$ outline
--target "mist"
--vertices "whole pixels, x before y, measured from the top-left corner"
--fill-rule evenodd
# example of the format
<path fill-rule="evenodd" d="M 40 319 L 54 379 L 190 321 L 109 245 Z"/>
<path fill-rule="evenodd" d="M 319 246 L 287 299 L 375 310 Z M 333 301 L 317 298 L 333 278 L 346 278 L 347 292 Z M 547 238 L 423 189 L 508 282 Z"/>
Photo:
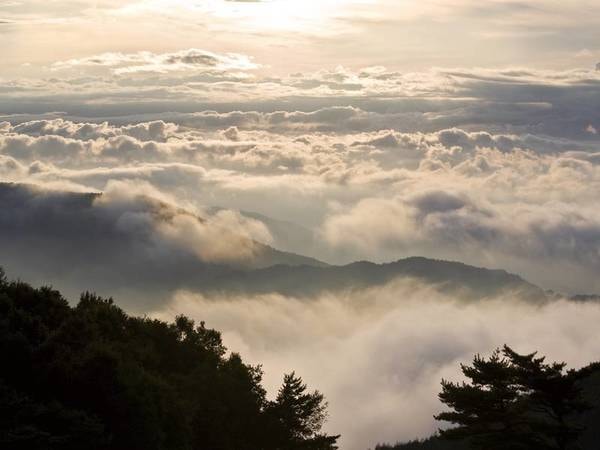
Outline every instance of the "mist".
<path fill-rule="evenodd" d="M 437 396 L 442 378 L 459 380 L 460 365 L 507 343 L 519 353 L 536 352 L 578 369 L 600 358 L 600 65 L 600 0 L 511 0 L 94 0 L 0 0 L 0 34 L 3 44 L 0 89 L 0 275 L 40 287 L 50 305 L 55 288 L 72 310 L 92 292 L 104 309 L 121 308 L 125 314 L 171 321 L 181 313 L 220 332 L 229 351 L 264 369 L 264 384 L 273 400 L 285 374 L 295 371 L 311 389 L 318 389 L 329 401 L 326 433 L 341 435 L 340 450 L 366 450 L 379 444 L 430 437 L 442 425 L 432 418 L 443 408 Z M 192 425 L 198 413 L 220 422 L 212 442 L 194 424 L 187 438 L 165 420 L 146 434 L 120 420 L 121 405 L 137 407 L 128 397 L 101 417 L 109 448 L 156 450 L 164 448 L 289 448 L 275 433 L 252 426 L 246 409 L 237 408 L 246 429 L 235 442 L 223 429 L 238 422 L 212 414 L 202 387 L 188 417 Z M 42 392 L 38 407 L 51 397 L 38 385 L 55 381 L 41 378 L 19 393 L 25 400 Z M 191 398 L 180 379 L 167 372 L 170 362 L 155 373 L 173 380 L 177 400 Z M 156 447 L 120 444 L 138 436 L 156 440 Z M 274 437 L 273 445 L 251 445 L 250 433 Z M 67 431 L 39 428 L 49 442 Z M 148 371 L 140 357 L 124 354 L 122 361 L 137 360 L 141 373 Z M 20 374 L 40 376 L 38 369 L 22 364 Z M 268 411 L 261 386 L 257 412 Z M 72 369 L 64 363 L 66 384 L 71 388 Z M 95 402 L 76 406 L 96 414 Z M 92 386 L 107 377 L 92 371 Z M 292 442 L 299 434 L 290 427 L 284 430 Z M 162 417 L 161 402 L 148 417 Z M 23 420 L 15 430 L 39 426 Z M 0 373 L 0 408 L 5 380 Z M 214 403 L 225 411 L 227 398 Z M 177 444 L 162 445 L 172 435 Z M 179 364 L 185 369 L 198 360 Z"/>
<path fill-rule="evenodd" d="M 444 295 L 433 287 L 412 280 L 399 280 L 381 287 L 330 294 L 308 299 L 300 299 L 275 295 L 206 296 L 187 291 L 178 291 L 166 307 L 151 313 L 154 317 L 171 320 L 176 314 L 184 314 L 222 331 L 225 345 L 251 363 L 263 365 L 265 385 L 271 396 L 275 395 L 284 373 L 295 371 L 312 387 L 324 393 L 329 403 L 328 433 L 341 433 L 340 447 L 344 450 L 365 450 L 383 442 L 403 441 L 428 436 L 443 424 L 436 423 L 432 416 L 443 409 L 437 398 L 442 378 L 460 380 L 459 364 L 469 362 L 476 353 L 489 354 L 493 349 L 506 343 L 522 353 L 537 351 L 551 360 L 566 361 L 570 367 L 578 368 L 598 359 L 600 344 L 597 338 L 597 326 L 600 316 L 600 304 L 558 300 L 535 306 L 510 294 L 481 302 L 465 302 L 457 295 Z"/>

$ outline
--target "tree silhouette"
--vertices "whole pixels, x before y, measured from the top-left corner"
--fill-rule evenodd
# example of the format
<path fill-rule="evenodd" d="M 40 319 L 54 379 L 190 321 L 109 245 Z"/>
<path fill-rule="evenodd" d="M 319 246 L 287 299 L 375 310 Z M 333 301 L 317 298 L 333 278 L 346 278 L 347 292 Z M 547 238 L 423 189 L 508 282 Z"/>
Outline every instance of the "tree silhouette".
<path fill-rule="evenodd" d="M 586 407 L 572 371 L 564 374 L 565 364 L 561 363 L 545 364 L 545 357 L 537 357 L 536 353 L 521 356 L 506 345 L 502 350 L 498 349 L 487 359 L 476 355 L 471 366 L 461 365 L 462 372 L 470 382 L 454 383 L 442 379 L 442 391 L 438 398 L 452 410 L 438 414 L 435 419 L 454 423 L 456 427 L 440 431 L 440 437 L 448 439 L 468 440 L 472 447 L 490 450 L 500 449 L 513 450 L 525 450 L 566 449 L 576 441 L 581 430 L 570 421 L 572 414 L 582 412 Z"/>
<path fill-rule="evenodd" d="M 287 375 L 276 401 L 269 401 L 262 385 L 261 367 L 246 364 L 238 354 L 227 352 L 219 333 L 184 316 L 177 317 L 174 323 L 130 316 L 115 305 L 112 299 L 105 299 L 91 293 L 84 293 L 74 308 L 59 293 L 51 288 L 36 289 L 25 283 L 8 281 L 0 269 L 0 428 L 0 449 L 5 450 L 182 450 L 283 450 L 287 449 L 334 450 L 337 437 L 319 434 L 326 415 L 326 403 L 319 392 L 309 393 L 299 376 Z"/>
<path fill-rule="evenodd" d="M 339 436 L 330 436 L 320 433 L 327 415 L 326 411 L 327 405 L 322 394 L 317 391 L 307 393 L 307 387 L 302 380 L 293 372 L 284 376 L 284 380 L 275 401 L 270 405 L 270 412 L 275 419 L 280 433 L 276 433 L 279 442 L 278 448 L 289 450 L 296 449 L 327 450 L 337 448 L 335 444 Z"/>
<path fill-rule="evenodd" d="M 517 378 L 521 389 L 522 399 L 529 413 L 530 424 L 534 434 L 539 440 L 538 448 L 567 449 L 571 443 L 576 441 L 581 431 L 581 427 L 574 425 L 572 421 L 573 413 L 580 413 L 590 408 L 582 398 L 581 388 L 577 384 L 577 374 L 573 371 L 564 372 L 566 364 L 554 362 L 549 364 L 545 364 L 545 357 L 537 357 L 537 353 L 522 355 L 515 352 L 508 346 L 504 346 L 503 353 L 515 369 Z"/>

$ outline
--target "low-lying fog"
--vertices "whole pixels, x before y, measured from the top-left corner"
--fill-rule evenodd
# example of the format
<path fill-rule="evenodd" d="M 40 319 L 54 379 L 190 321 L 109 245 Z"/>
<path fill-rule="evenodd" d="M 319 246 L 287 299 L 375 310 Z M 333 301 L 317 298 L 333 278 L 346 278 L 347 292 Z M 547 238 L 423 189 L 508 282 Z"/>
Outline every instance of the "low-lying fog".
<path fill-rule="evenodd" d="M 271 395 L 276 392 L 284 373 L 294 370 L 313 388 L 322 390 L 329 402 L 328 432 L 342 433 L 341 448 L 345 450 L 365 450 L 380 442 L 390 442 L 428 436 L 440 425 L 431 417 L 442 408 L 437 397 L 441 378 L 458 379 L 460 362 L 469 362 L 475 353 L 487 353 L 506 342 L 520 352 L 538 351 L 553 360 L 564 360 L 572 367 L 579 367 L 600 358 L 600 342 L 597 338 L 597 325 L 600 320 L 600 305 L 559 300 L 540 306 L 530 305 L 509 296 L 479 303 L 467 303 L 412 281 L 402 280 L 381 288 L 327 295 L 309 300 L 301 300 L 276 295 L 209 298 L 190 292 L 178 292 L 167 307 L 152 313 L 157 317 L 170 320 L 177 314 L 182 313 L 222 331 L 224 340 L 230 350 L 240 353 L 249 362 L 263 365 L 265 383 Z"/>

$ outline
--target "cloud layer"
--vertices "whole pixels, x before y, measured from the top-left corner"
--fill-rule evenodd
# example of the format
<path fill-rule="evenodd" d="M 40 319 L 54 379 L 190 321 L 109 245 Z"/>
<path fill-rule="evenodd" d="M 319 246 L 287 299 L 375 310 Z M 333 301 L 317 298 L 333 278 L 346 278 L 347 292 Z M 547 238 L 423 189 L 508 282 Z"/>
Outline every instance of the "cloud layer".
<path fill-rule="evenodd" d="M 218 275 L 226 275 L 228 271 L 267 267 L 277 264 L 312 264 L 311 260 L 276 251 L 267 245 L 272 239 L 267 227 L 261 222 L 229 210 L 199 211 L 188 205 L 187 210 L 178 206 L 166 195 L 156 191 L 148 184 L 133 184 L 123 181 L 110 181 L 104 193 L 76 193 L 44 189 L 35 186 L 0 184 L 0 244 L 3 249 L 0 262 L 11 276 L 33 279 L 37 282 L 56 285 L 65 290 L 72 301 L 84 290 L 94 290 L 107 296 L 121 296 L 123 305 L 134 311 L 145 311 L 169 297 L 174 290 L 182 288 L 200 289 L 204 283 Z"/>
<path fill-rule="evenodd" d="M 326 430 L 342 434 L 341 447 L 348 450 L 365 450 L 380 442 L 393 442 L 429 436 L 439 425 L 432 418 L 442 408 L 437 398 L 441 378 L 459 380 L 459 363 L 470 361 L 475 353 L 487 354 L 495 347 L 508 343 L 521 352 L 539 351 L 553 360 L 566 361 L 573 367 L 580 367 L 596 359 L 600 348 L 597 338 L 597 322 L 600 318 L 600 305 L 558 301 L 542 306 L 533 306 L 510 297 L 497 298 L 488 302 L 465 304 L 458 297 L 444 296 L 427 286 L 405 280 L 380 288 L 300 300 L 278 296 L 205 297 L 188 292 L 179 292 L 168 306 L 153 315 L 167 320 L 179 313 L 185 313 L 223 331 L 226 344 L 249 360 L 263 364 L 266 385 L 272 396 L 280 383 L 282 373 L 296 370 L 310 385 L 319 387 L 328 396 L 330 416 Z"/>
<path fill-rule="evenodd" d="M 596 274 L 600 267 L 600 217 L 596 192 L 600 189 L 600 141 L 594 131 L 600 119 L 592 104 L 600 94 L 600 84 L 594 72 L 456 70 L 437 72 L 421 77 L 373 68 L 355 72 L 340 68 L 333 71 L 269 80 L 238 81 L 228 86 L 234 92 L 271 89 L 280 100 L 293 98 L 293 92 L 320 91 L 322 96 L 291 102 L 310 109 L 283 109 L 248 96 L 244 108 L 156 114 L 151 121 L 137 118 L 77 119 L 66 116 L 8 116 L 0 124 L 0 172 L 4 181 L 23 182 L 79 191 L 103 191 L 113 182 L 142 183 L 180 203 L 197 209 L 234 210 L 264 227 L 257 239 L 281 249 L 309 255 L 335 264 L 360 259 L 387 261 L 413 255 L 454 259 L 477 265 L 502 268 L 521 274 L 541 286 L 571 293 L 600 291 Z M 146 65 L 154 57 L 164 62 L 177 56 L 176 66 L 189 52 L 157 55 L 119 55 L 119 64 Z M 193 61 L 201 67 L 218 64 L 219 56 L 200 53 L 211 60 Z"/>
<path fill-rule="evenodd" d="M 600 58 L 600 8 L 597 1 L 364 0 L 191 1 L 187 0 L 25 0 L 0 3 L 0 39 L 5 43 L 0 71 L 0 183 L 0 201 L 0 254 L 11 275 L 58 286 L 74 299 L 83 288 L 114 296 L 131 311 L 166 317 L 185 312 L 225 332 L 226 343 L 252 361 L 264 363 L 271 393 L 284 371 L 296 370 L 331 400 L 330 431 L 344 433 L 344 450 L 363 450 L 379 442 L 424 436 L 433 431 L 440 377 L 455 377 L 458 364 L 507 341 L 521 351 L 538 350 L 577 366 L 597 357 L 599 306 L 558 301 L 536 307 L 511 297 L 468 304 L 435 288 L 406 280 L 375 289 L 336 292 L 299 299 L 273 295 L 200 295 L 202 285 L 213 276 L 226 279 L 233 269 L 319 262 L 279 251 L 284 250 L 339 264 L 364 259 L 382 262 L 420 254 L 515 272 L 544 288 L 569 293 L 600 293 L 600 72 L 593 69 Z"/>

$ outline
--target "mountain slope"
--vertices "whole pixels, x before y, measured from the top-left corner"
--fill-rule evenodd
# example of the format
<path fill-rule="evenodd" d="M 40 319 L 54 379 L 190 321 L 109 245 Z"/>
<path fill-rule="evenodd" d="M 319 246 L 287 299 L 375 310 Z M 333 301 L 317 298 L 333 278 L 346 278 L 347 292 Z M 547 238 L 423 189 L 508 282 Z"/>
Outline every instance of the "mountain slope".
<path fill-rule="evenodd" d="M 280 251 L 256 241 L 246 229 L 255 226 L 236 217 L 201 218 L 189 212 L 146 196 L 122 193 L 108 195 L 43 190 L 34 186 L 0 183 L 0 264 L 9 274 L 63 287 L 69 297 L 76 298 L 82 290 L 91 288 L 103 293 L 150 303 L 164 300 L 176 289 L 195 286 L 233 268 L 246 270 L 263 268 L 278 264 L 327 266 L 312 258 Z"/>
<path fill-rule="evenodd" d="M 136 238 L 135 233 L 150 233 L 154 227 L 170 223 L 181 217 L 187 218 L 203 226 L 214 226 L 209 219 L 201 217 L 182 209 L 144 195 L 133 195 L 128 197 L 105 199 L 102 193 L 84 193 L 42 190 L 31 185 L 0 183 L 0 237 L 5 243 L 41 237 L 42 239 L 67 238 L 89 242 L 109 236 L 117 241 L 115 246 L 124 244 L 124 240 Z M 254 268 L 266 267 L 277 264 L 327 266 L 316 259 L 278 250 L 268 245 L 263 244 L 244 235 L 236 236 L 236 230 L 231 230 L 232 238 L 240 240 L 241 245 L 252 245 L 253 254 L 247 261 L 227 261 L 232 265 Z M 132 216 L 147 221 L 133 230 L 127 228 L 126 220 Z M 222 232 L 229 231 L 219 222 Z"/>
<path fill-rule="evenodd" d="M 475 267 L 457 262 L 442 261 L 419 257 L 412 257 L 385 264 L 378 264 L 362 261 L 343 266 L 330 266 L 326 267 L 304 266 L 293 267 L 282 265 L 251 271 L 232 271 L 216 278 L 204 289 L 215 290 L 260 293 L 277 292 L 282 294 L 302 297 L 316 295 L 323 292 L 373 287 L 385 284 L 399 278 L 409 278 L 436 285 L 443 291 L 464 294 L 468 297 L 477 297 L 481 298 L 497 296 L 506 293 L 517 293 L 523 298 L 534 301 L 543 301 L 547 299 L 543 290 L 515 275 L 502 270 L 493 270 Z"/>
<path fill-rule="evenodd" d="M 318 260 L 278 250 L 253 239 L 251 230 L 262 225 L 232 214 L 205 218 L 147 196 L 124 193 L 98 194 L 49 191 L 30 186 L 0 183 L 0 262 L 10 274 L 23 276 L 36 282 L 58 285 L 72 298 L 76 298 L 82 290 L 91 288 L 102 294 L 112 294 L 127 300 L 132 311 L 146 311 L 154 304 L 165 301 L 178 289 L 211 292 L 258 294 L 273 292 L 300 297 L 309 297 L 325 292 L 376 287 L 400 278 L 412 278 L 436 287 L 446 293 L 460 294 L 462 298 L 475 300 L 510 293 L 531 301 L 545 301 L 547 296 L 541 289 L 506 271 L 478 268 L 460 263 L 413 257 L 386 264 L 358 262 L 343 266 L 330 266 Z"/>

